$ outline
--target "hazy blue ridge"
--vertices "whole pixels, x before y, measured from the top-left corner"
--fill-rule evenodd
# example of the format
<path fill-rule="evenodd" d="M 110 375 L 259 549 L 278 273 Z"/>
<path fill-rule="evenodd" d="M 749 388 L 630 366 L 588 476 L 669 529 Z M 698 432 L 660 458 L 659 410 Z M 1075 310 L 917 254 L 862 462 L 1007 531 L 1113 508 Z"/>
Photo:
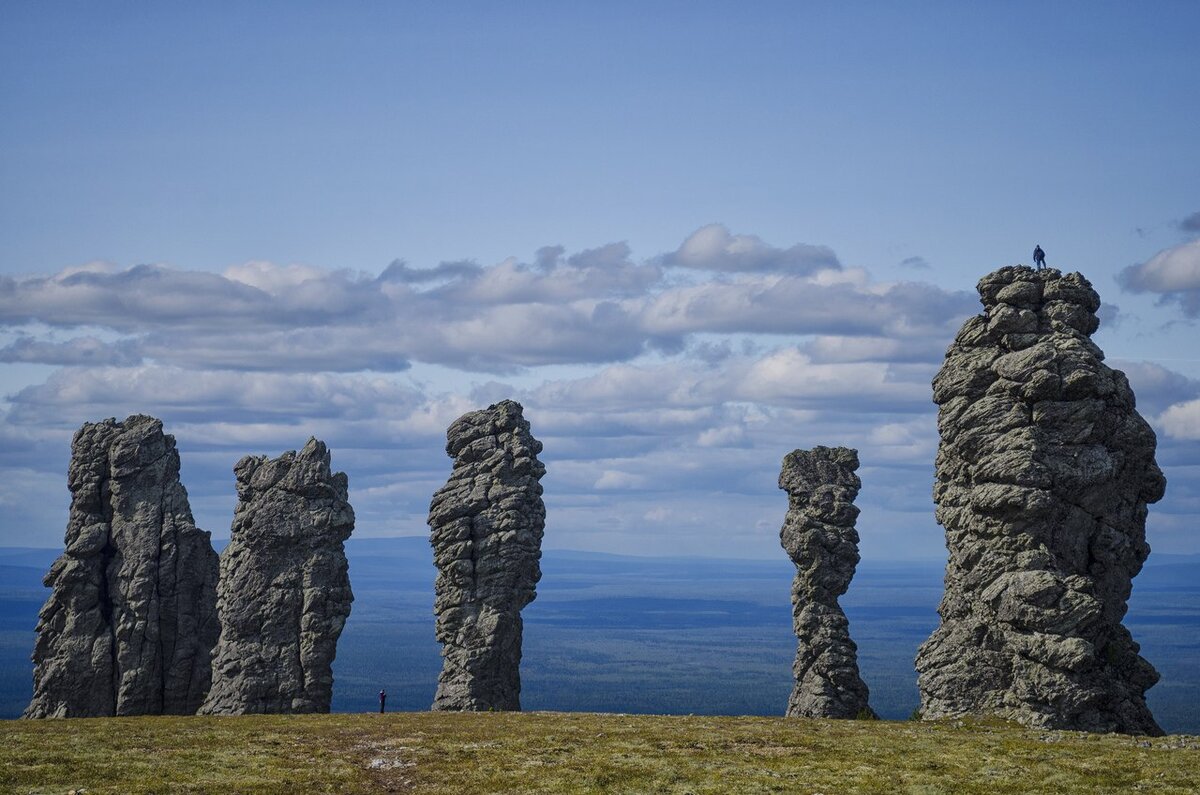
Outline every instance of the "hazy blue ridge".
<path fill-rule="evenodd" d="M 724 560 L 709 558 L 652 558 L 546 550 L 537 599 L 525 611 L 522 707 L 533 710 L 782 715 L 790 688 L 794 649 L 789 598 L 793 567 L 781 551 L 779 560 Z M 355 603 L 337 652 L 333 708 L 336 712 L 376 710 L 378 689 L 386 686 L 390 710 L 425 710 L 431 704 L 440 667 L 439 647 L 433 636 L 433 570 L 431 552 L 424 537 L 350 540 L 347 545 Z M 874 563 L 863 562 L 843 600 L 873 707 L 885 718 L 906 719 L 918 704 L 913 660 L 918 646 L 936 626 L 943 574 L 941 561 Z M 1200 733 L 1200 556 L 1153 556 L 1136 581 L 1126 623 L 1163 679 L 1148 694 L 1153 713 L 1169 733 Z M 17 717 L 31 696 L 31 652 L 37 613 L 47 594 L 40 582 L 57 550 L 0 548 L 0 717 Z"/>

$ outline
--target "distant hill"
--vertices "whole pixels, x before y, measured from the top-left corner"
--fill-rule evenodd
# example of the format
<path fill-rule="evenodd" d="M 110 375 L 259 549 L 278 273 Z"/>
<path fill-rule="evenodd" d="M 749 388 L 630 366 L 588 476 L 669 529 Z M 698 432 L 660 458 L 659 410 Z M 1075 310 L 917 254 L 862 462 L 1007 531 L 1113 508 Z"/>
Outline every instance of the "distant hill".
<path fill-rule="evenodd" d="M 546 550 L 537 600 L 526 609 L 522 704 L 528 710 L 729 715 L 780 715 L 786 705 L 795 646 L 789 600 L 792 565 L 781 552 L 779 560 L 724 560 L 709 558 L 655 558 Z M 381 686 L 389 690 L 389 707 L 399 710 L 428 710 L 440 668 L 439 647 L 433 638 L 433 569 L 430 550 L 423 536 L 388 539 L 352 539 L 347 546 L 355 603 L 335 660 L 334 711 L 372 711 Z M 913 660 L 917 647 L 937 624 L 936 607 L 942 591 L 942 565 L 932 562 L 863 563 L 843 600 L 874 708 L 885 718 L 906 719 L 918 703 Z M 1149 693 L 1150 706 L 1167 732 L 1200 733 L 1200 556 L 1153 555 L 1136 582 L 1126 623 L 1164 678 Z M 46 590 L 39 584 L 57 550 L 0 548 L 0 717 L 18 716 L 30 697 L 33 630 Z"/>

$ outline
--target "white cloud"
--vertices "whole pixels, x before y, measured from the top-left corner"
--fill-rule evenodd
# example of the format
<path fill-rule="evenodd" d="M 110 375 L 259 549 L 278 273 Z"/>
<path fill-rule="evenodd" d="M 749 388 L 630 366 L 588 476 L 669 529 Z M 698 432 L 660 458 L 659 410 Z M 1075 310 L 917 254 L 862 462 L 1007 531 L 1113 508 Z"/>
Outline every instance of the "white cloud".
<path fill-rule="evenodd" d="M 279 328 L 256 330 L 217 327 L 193 331 L 155 331 L 142 336 L 138 349 L 143 356 L 157 363 L 196 369 L 224 369 L 249 371 L 356 372 L 371 370 L 379 372 L 401 372 L 412 366 L 397 333 L 381 324 L 374 328 L 367 326 L 346 326 Z"/>
<path fill-rule="evenodd" d="M 768 275 L 743 276 L 731 281 L 713 281 L 668 289 L 647 300 L 640 314 L 641 325 L 650 333 L 678 335 L 699 332 L 860 335 L 898 335 L 904 337 L 931 335 L 950 336 L 965 317 L 973 313 L 976 302 L 964 293 L 949 293 L 933 285 L 905 283 L 890 285 L 869 284 L 851 272 L 824 272 L 812 277 Z"/>
<path fill-rule="evenodd" d="M 11 397 L 10 423 L 29 425 L 73 425 L 110 416 L 122 418 L 130 413 L 149 412 L 184 420 L 214 422 L 234 422 L 239 425 L 286 422 L 294 419 L 335 417 L 348 420 L 393 416 L 418 407 L 426 398 L 414 388 L 380 377 L 322 374 L 247 373 L 218 370 L 201 371 L 151 365 L 130 367 L 74 368 L 55 371 L 45 383 L 26 388 Z"/>
<path fill-rule="evenodd" d="M 701 447 L 724 447 L 743 446 L 748 442 L 745 428 L 739 425 L 726 425 L 703 430 L 697 438 L 697 445 Z"/>
<path fill-rule="evenodd" d="M 1170 406 L 1158 419 L 1158 424 L 1167 435 L 1177 440 L 1200 440 L 1200 400 L 1192 400 Z"/>
<path fill-rule="evenodd" d="M 265 261 L 252 261 L 243 264 L 229 267 L 224 272 L 225 278 L 256 288 L 273 295 L 278 295 L 306 283 L 325 282 L 327 274 L 321 269 L 306 265 L 294 264 L 281 266 Z"/>
<path fill-rule="evenodd" d="M 56 365 L 133 365 L 141 363 L 142 357 L 136 340 L 122 340 L 110 343 L 91 336 L 76 337 L 63 342 L 58 342 L 22 335 L 5 347 L 0 349 L 0 363 L 34 363 Z"/>
<path fill-rule="evenodd" d="M 1158 414 L 1173 404 L 1183 402 L 1200 396 L 1200 381 L 1192 379 L 1153 362 L 1120 360 L 1110 360 L 1106 362 L 1112 367 L 1125 373 L 1136 398 L 1138 408 L 1145 415 Z"/>
<path fill-rule="evenodd" d="M 653 264 L 635 264 L 630 257 L 630 249 L 626 243 L 614 243 L 595 249 L 587 250 L 563 259 L 561 247 L 540 249 L 536 264 L 531 265 L 509 258 L 494 266 L 480 270 L 473 278 L 459 280 L 443 288 L 445 295 L 469 304 L 512 304 L 523 305 L 640 295 L 659 282 L 662 276 L 661 269 Z"/>
<path fill-rule="evenodd" d="M 930 385 L 934 368 L 905 372 L 901 366 L 874 362 L 852 363 L 816 363 L 799 349 L 786 348 L 774 352 L 749 365 L 736 388 L 736 393 L 741 399 L 778 405 L 811 406 L 834 402 L 841 406 L 896 411 L 924 410 L 931 401 Z"/>
<path fill-rule="evenodd" d="M 690 366 L 685 362 L 669 362 L 653 366 L 648 365 L 618 364 L 605 367 L 591 375 L 569 380 L 550 381 L 543 384 L 533 396 L 539 403 L 566 409 L 592 408 L 602 406 L 608 411 L 619 411 L 636 408 L 695 407 L 709 405 L 714 402 L 713 390 L 719 386 L 714 376 L 720 371 L 711 371 Z"/>
<path fill-rule="evenodd" d="M 892 463 L 910 463 L 916 461 L 934 462 L 938 441 L 936 426 L 931 417 L 923 416 L 902 422 L 886 422 L 872 426 L 865 439 L 867 448 L 872 451 L 871 458 L 875 464 Z"/>
<path fill-rule="evenodd" d="M 594 484 L 594 488 L 601 491 L 610 490 L 628 490 L 641 488 L 645 484 L 645 480 L 640 476 L 617 470 L 604 470 Z"/>
<path fill-rule="evenodd" d="M 128 332 L 163 326 L 191 326 L 199 322 L 211 323 L 267 315 L 270 309 L 269 296 L 257 289 L 209 272 L 179 270 L 152 265 L 139 265 L 125 270 L 67 269 L 50 277 L 34 277 L 18 281 L 10 277 L 0 277 L 0 325 L 18 325 L 39 321 L 52 326 L 71 327 L 90 325 Z"/>
<path fill-rule="evenodd" d="M 301 265 L 253 261 L 215 273 L 148 264 L 122 269 L 101 263 L 23 279 L 0 277 L 0 329 L 37 329 L 0 351 L 0 360 L 67 365 L 151 363 L 197 369 L 296 372 L 401 372 L 416 362 L 441 364 L 472 372 L 508 372 L 551 364 L 629 362 L 649 351 L 680 353 L 693 335 L 750 334 L 869 336 L 913 341 L 913 349 L 929 351 L 928 339 L 949 336 L 958 319 L 972 311 L 972 298 L 927 284 L 875 284 L 862 269 L 842 269 L 827 248 L 799 245 L 783 250 L 714 225 L 695 232 L 678 252 L 638 264 L 625 243 L 613 243 L 567 256 L 561 247 L 541 248 L 531 264 L 510 258 L 489 267 L 459 262 L 419 271 L 395 261 L 380 276 Z M 690 282 L 666 278 L 661 263 L 683 263 L 693 270 Z M 64 343 L 53 335 L 62 329 L 89 329 L 89 334 Z M 739 271 L 733 277 L 712 271 Z"/>
<path fill-rule="evenodd" d="M 786 249 L 771 247 L 755 235 L 734 235 L 722 224 L 711 224 L 701 228 L 686 238 L 677 250 L 662 257 L 665 265 L 707 271 L 808 274 L 823 269 L 839 269 L 841 266 L 834 252 L 826 246 L 798 244 Z"/>
<path fill-rule="evenodd" d="M 1194 317 L 1200 314 L 1200 238 L 1162 251 L 1146 262 L 1128 267 L 1117 277 L 1124 287 L 1134 292 L 1150 292 L 1159 294 L 1163 300 L 1171 300 L 1179 302 L 1187 315 Z"/>
<path fill-rule="evenodd" d="M 943 358 L 946 346 L 945 340 L 937 337 L 915 338 L 903 338 L 880 336 L 819 335 L 803 346 L 803 350 L 815 362 L 839 363 L 852 362 L 937 362 Z"/>
<path fill-rule="evenodd" d="M 477 371 L 511 371 L 515 366 L 624 360 L 633 358 L 645 351 L 647 337 L 639 331 L 622 308 L 611 302 L 578 302 L 567 304 L 505 304 L 475 311 L 459 311 L 459 316 L 421 327 L 403 329 L 410 335 L 406 339 L 416 358 Z"/>
<path fill-rule="evenodd" d="M 1136 284 L 1143 289 L 1158 292 L 1170 292 L 1184 290 L 1200 290 L 1200 238 L 1160 252 L 1140 267 Z"/>

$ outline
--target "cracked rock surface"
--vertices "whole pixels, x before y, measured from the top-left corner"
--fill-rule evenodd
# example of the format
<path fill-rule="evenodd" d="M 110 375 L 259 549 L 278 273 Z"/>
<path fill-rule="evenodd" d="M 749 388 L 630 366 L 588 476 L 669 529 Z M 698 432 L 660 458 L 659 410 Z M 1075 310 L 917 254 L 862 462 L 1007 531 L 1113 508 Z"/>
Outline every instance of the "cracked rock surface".
<path fill-rule="evenodd" d="M 1140 734 L 1162 734 L 1145 703 L 1145 692 L 1159 677 L 1122 624 L 1133 579 L 1150 553 L 1144 537 L 1147 505 L 1162 498 L 1166 482 L 1155 460 L 1156 435 L 1137 411 L 1126 375 L 1103 364 L 1104 353 L 1089 339 L 1098 326 L 1099 298 L 1083 275 L 1018 266 L 1001 268 L 977 284 L 985 312 L 965 322 L 933 384 L 940 436 L 934 491 L 937 521 L 945 528 L 949 554 L 938 630 L 922 645 L 916 660 L 925 719 L 974 713 L 992 714 L 1037 727 Z"/>
<path fill-rule="evenodd" d="M 869 690 L 859 675 L 856 644 L 850 638 L 848 621 L 837 599 L 846 592 L 859 560 L 856 520 L 860 510 L 853 504 L 862 483 L 856 473 L 859 463 L 856 449 L 817 446 L 811 450 L 795 450 L 784 457 L 778 485 L 788 493 L 789 507 L 780 535 L 782 545 L 797 568 L 792 587 L 793 627 L 799 641 L 793 671 L 795 682 L 787 707 L 787 716 L 838 718 L 853 718 L 873 714 L 868 705 Z"/>
<path fill-rule="evenodd" d="M 73 438 L 68 484 L 72 497 L 63 555 L 56 560 L 43 582 L 53 590 L 40 612 L 34 652 L 34 695 L 24 714 L 28 718 L 54 718 L 194 713 L 208 692 L 210 655 L 218 630 L 215 607 L 218 560 L 208 533 L 195 527 L 186 492 L 179 478 L 180 462 L 173 436 L 164 434 L 160 420 L 136 414 L 119 423 L 114 419 L 84 424 Z"/>
<path fill-rule="evenodd" d="M 218 603 L 221 631 L 212 666 L 213 683 L 201 714 L 268 714 L 329 712 L 332 692 L 332 669 L 337 643 L 353 602 L 344 543 L 354 528 L 354 513 L 348 501 L 348 481 L 345 473 L 331 473 L 329 452 L 323 442 L 311 438 L 300 452 L 289 451 L 277 458 L 246 456 L 235 465 L 238 498 L 229 545 L 221 555 Z"/>
<path fill-rule="evenodd" d="M 449 425 L 446 452 L 454 461 L 450 480 L 433 496 L 429 513 L 430 539 L 438 572 L 435 585 L 436 636 L 442 647 L 443 664 L 433 706 L 434 710 L 520 710 L 521 609 L 535 598 L 545 517 L 540 480 L 546 469 L 537 457 L 543 445 L 532 436 L 520 404 L 509 400 L 466 414 Z"/>

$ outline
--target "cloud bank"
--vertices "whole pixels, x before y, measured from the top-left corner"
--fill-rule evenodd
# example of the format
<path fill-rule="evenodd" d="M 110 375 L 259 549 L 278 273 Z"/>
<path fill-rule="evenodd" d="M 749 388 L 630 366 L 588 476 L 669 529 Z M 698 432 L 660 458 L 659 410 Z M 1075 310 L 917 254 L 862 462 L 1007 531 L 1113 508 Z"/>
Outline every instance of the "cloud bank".
<path fill-rule="evenodd" d="M 1189 242 L 1161 251 L 1144 263 L 1133 265 L 1120 272 L 1118 280 L 1124 288 L 1136 293 L 1156 293 L 1162 302 L 1177 302 L 1188 317 L 1200 316 L 1200 238 Z"/>
<path fill-rule="evenodd" d="M 97 262 L 46 276 L 0 280 L 0 325 L 22 333 L 0 351 L 0 361 L 69 365 L 154 363 L 187 368 L 280 371 L 401 372 L 417 361 L 475 372 L 506 372 L 552 364 L 589 364 L 628 361 L 652 351 L 679 352 L 691 336 L 703 333 L 796 335 L 826 333 L 915 339 L 942 334 L 973 306 L 971 297 L 919 283 L 874 284 L 860 271 L 846 271 L 829 248 L 799 244 L 783 250 L 714 224 L 689 236 L 674 253 L 635 263 L 627 244 L 616 243 L 566 256 L 561 247 L 543 247 L 529 264 L 510 258 L 489 267 L 448 261 L 422 271 L 397 260 L 378 275 L 254 261 L 215 273 L 144 264 L 124 269 Z M 37 324 L 60 335 L 83 328 L 105 332 L 55 340 L 27 329 Z"/>
<path fill-rule="evenodd" d="M 555 245 L 489 265 L 454 260 L 419 269 L 397 259 L 378 274 L 252 261 L 217 272 L 91 263 L 50 274 L 0 279 L 0 361 L 21 366 L 22 381 L 11 375 L 0 425 L 0 504 L 8 517 L 0 545 L 53 546 L 60 542 L 67 502 L 64 480 L 71 434 L 82 422 L 143 412 L 159 416 L 180 442 L 184 478 L 200 525 L 224 537 L 234 502 L 231 468 L 240 456 L 297 449 L 313 434 L 330 443 L 336 467 L 348 471 L 360 535 L 422 535 L 429 497 L 446 478 L 445 427 L 464 412 L 510 396 L 522 402 L 544 449 L 548 545 L 601 551 L 766 557 L 776 554 L 786 499 L 775 485 L 783 454 L 818 444 L 857 446 L 862 462 L 863 555 L 937 557 L 944 547 L 932 514 L 930 490 L 937 435 L 929 384 L 963 318 L 979 311 L 976 295 L 917 281 L 881 282 L 819 245 L 776 246 L 713 224 L 688 235 L 675 250 L 639 259 L 621 241 L 573 253 Z M 1145 411 L 1161 417 L 1167 452 L 1193 438 L 1197 383 L 1156 364 L 1124 362 Z"/>

